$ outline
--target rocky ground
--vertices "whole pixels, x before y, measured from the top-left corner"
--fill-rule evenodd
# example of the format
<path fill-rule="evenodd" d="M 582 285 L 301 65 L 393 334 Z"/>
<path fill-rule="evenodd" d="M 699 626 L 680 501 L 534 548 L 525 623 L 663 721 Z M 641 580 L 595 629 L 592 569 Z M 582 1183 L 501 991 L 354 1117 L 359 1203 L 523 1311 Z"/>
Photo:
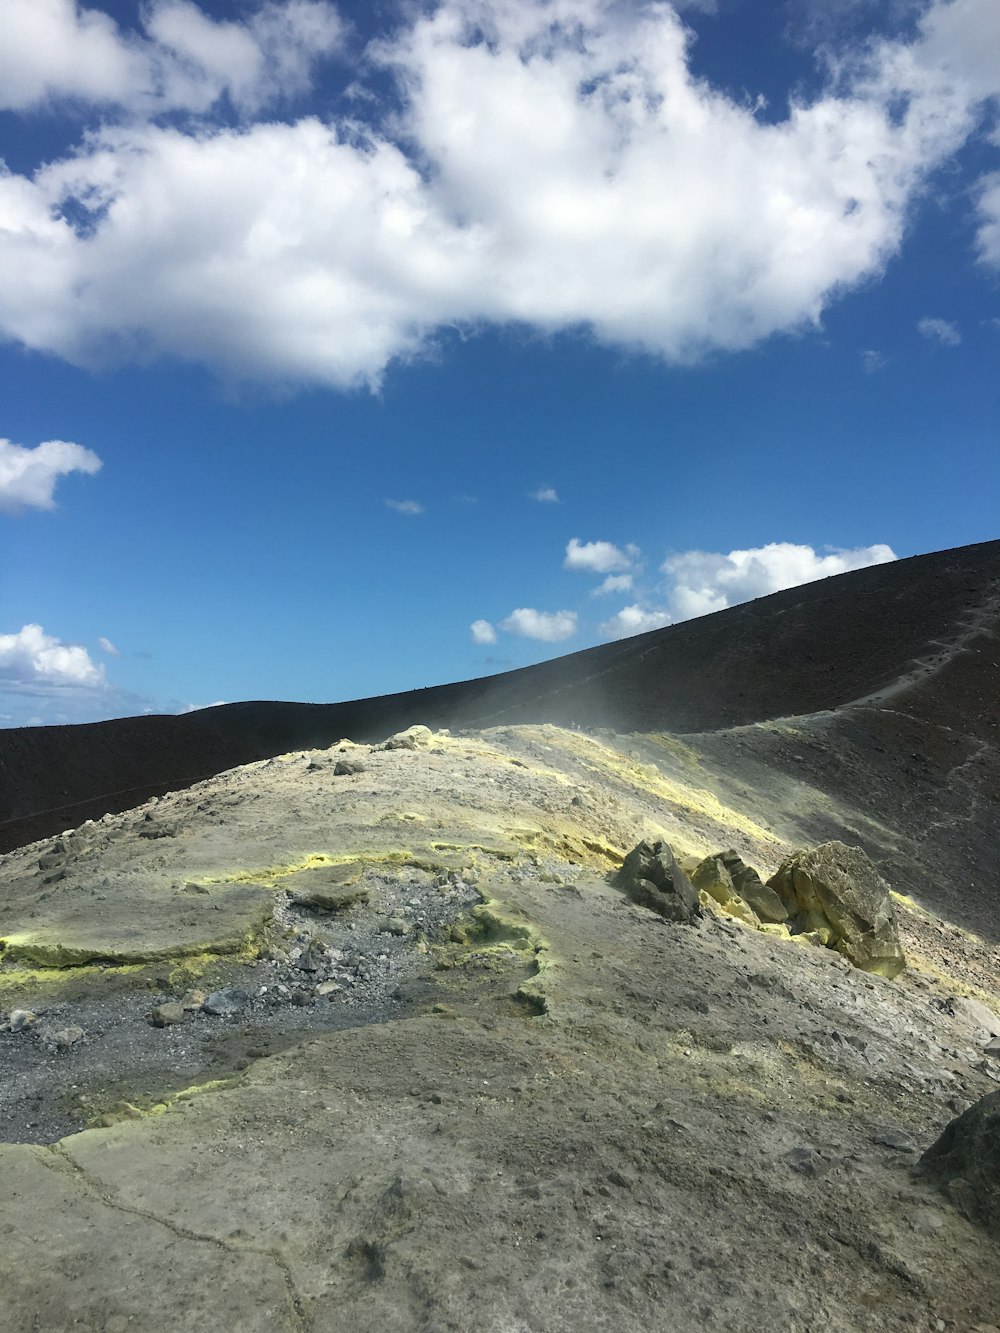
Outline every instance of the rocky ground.
<path fill-rule="evenodd" d="M 256 763 L 6 856 L 0 866 L 2 1168 L 7 1201 L 0 1252 L 0 1327 L 13 1333 L 61 1330 L 495 1330 L 510 1333 L 640 1329 L 991 1329 L 1000 1311 L 999 1242 L 913 1167 L 954 1115 L 1000 1086 L 1000 1058 L 988 1052 L 1000 1011 L 995 937 L 965 929 L 934 903 L 895 901 L 908 967 L 895 981 L 858 971 L 836 952 L 757 930 L 709 909 L 696 925 L 673 925 L 630 901 L 608 878 L 639 839 L 665 839 L 682 859 L 731 847 L 767 876 L 814 825 L 816 812 L 798 791 L 741 789 L 695 741 L 522 726 L 458 735 L 416 735 L 385 748 L 342 744 Z M 827 802 L 828 836 L 844 835 L 855 813 Z"/>

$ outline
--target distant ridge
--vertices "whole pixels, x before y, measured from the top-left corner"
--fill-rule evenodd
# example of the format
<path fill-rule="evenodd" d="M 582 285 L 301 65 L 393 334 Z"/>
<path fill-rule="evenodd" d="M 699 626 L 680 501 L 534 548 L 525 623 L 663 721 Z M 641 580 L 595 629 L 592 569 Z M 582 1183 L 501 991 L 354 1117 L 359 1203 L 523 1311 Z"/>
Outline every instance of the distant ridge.
<path fill-rule="evenodd" d="M 0 852 L 250 761 L 296 749 L 326 746 L 343 737 L 372 742 L 414 722 L 457 728 L 533 722 L 611 728 L 619 732 L 712 732 L 760 721 L 838 709 L 856 700 L 918 685 L 949 654 L 970 654 L 975 676 L 964 681 L 961 700 L 939 693 L 921 706 L 948 716 L 968 733 L 995 742 L 1000 721 L 1000 675 L 995 648 L 1000 620 L 1000 540 L 879 565 L 804 585 L 688 622 L 496 676 L 333 705 L 246 701 L 179 716 L 146 716 L 71 726 L 0 730 Z M 994 645 L 992 656 L 973 644 L 983 637 Z"/>

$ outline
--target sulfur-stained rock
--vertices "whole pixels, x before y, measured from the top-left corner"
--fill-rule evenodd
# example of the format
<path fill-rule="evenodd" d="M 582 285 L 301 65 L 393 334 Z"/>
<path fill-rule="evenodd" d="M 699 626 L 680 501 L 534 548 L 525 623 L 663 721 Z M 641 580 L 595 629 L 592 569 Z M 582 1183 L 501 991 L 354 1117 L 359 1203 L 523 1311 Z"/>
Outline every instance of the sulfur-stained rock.
<path fill-rule="evenodd" d="M 692 883 L 697 890 L 713 900 L 728 914 L 755 927 L 760 924 L 757 916 L 737 892 L 734 886 L 732 877 L 719 856 L 711 856 L 701 860 L 690 877 Z"/>
<path fill-rule="evenodd" d="M 812 935 L 818 943 L 838 951 L 859 969 L 891 978 L 897 976 L 906 965 L 889 888 L 865 853 L 834 840 L 810 850 L 799 850 L 786 859 L 767 883 L 785 903 L 792 932 Z"/>
<path fill-rule="evenodd" d="M 761 921 L 773 924 L 783 923 L 788 918 L 788 909 L 774 889 L 765 884 L 756 870 L 746 864 L 735 850 L 727 849 L 719 854 L 718 858 L 729 873 L 736 893 L 752 910 Z"/>
<path fill-rule="evenodd" d="M 947 1125 L 937 1140 L 920 1158 L 919 1171 L 940 1187 L 967 1218 L 984 1226 L 993 1233 L 1000 1235 L 1000 1090 L 987 1095 Z"/>
<path fill-rule="evenodd" d="M 296 873 L 284 882 L 292 902 L 296 906 L 319 912 L 340 912 L 358 903 L 367 902 L 369 895 L 368 889 L 358 884 L 364 869 L 360 863 L 353 862 L 313 867 Z"/>
<path fill-rule="evenodd" d="M 388 751 L 401 749 L 412 750 L 429 748 L 433 739 L 433 734 L 430 728 L 417 724 L 393 735 L 384 742 L 381 748 Z"/>
<path fill-rule="evenodd" d="M 643 840 L 630 852 L 613 880 L 637 905 L 646 906 L 670 922 L 691 924 L 703 914 L 697 891 L 677 863 L 669 844 L 659 841 L 651 844 Z"/>

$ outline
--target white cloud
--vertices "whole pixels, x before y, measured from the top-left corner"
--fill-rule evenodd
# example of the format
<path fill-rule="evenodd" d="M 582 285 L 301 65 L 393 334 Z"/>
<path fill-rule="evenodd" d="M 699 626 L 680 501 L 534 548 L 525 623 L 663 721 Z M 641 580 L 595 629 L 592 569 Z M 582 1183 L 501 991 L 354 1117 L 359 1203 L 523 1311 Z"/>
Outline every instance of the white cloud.
<path fill-rule="evenodd" d="M 884 368 L 888 362 L 888 358 L 881 352 L 875 349 L 866 349 L 861 352 L 863 368 L 866 374 L 873 374 Z"/>
<path fill-rule="evenodd" d="M 473 643 L 482 645 L 495 643 L 497 639 L 496 631 L 492 623 L 484 619 L 477 619 L 470 625 L 471 638 Z"/>
<path fill-rule="evenodd" d="M 504 620 L 500 622 L 500 627 L 509 633 L 546 642 L 561 642 L 571 637 L 577 631 L 577 614 L 572 611 L 543 612 L 530 608 L 517 608 Z"/>
<path fill-rule="evenodd" d="M 978 206 L 981 223 L 977 233 L 977 247 L 980 261 L 1000 269 L 1000 172 L 986 175 L 980 183 Z"/>
<path fill-rule="evenodd" d="M 38 624 L 27 624 L 16 634 L 0 635 L 0 688 L 6 691 L 15 690 L 46 692 L 67 688 L 102 689 L 107 685 L 103 666 L 94 663 L 84 646 L 67 644 L 48 634 Z"/>
<path fill-rule="evenodd" d="M 154 0 L 143 9 L 145 36 L 123 32 L 103 10 L 80 7 L 75 0 L 3 0 L 4 43 L 0 47 L 0 107 L 23 111 L 66 99 L 148 115 L 179 110 L 204 114 L 226 95 L 241 112 L 253 111 L 307 88 L 315 64 L 341 46 L 343 26 L 334 6 L 315 0 L 287 0 L 283 3 L 264 3 L 243 22 L 216 21 L 190 0 Z"/>
<path fill-rule="evenodd" d="M 628 570 L 632 565 L 639 554 L 638 548 L 631 545 L 623 549 L 607 541 L 597 541 L 582 543 L 576 538 L 572 538 L 567 545 L 563 568 L 594 573 L 603 573 Z"/>
<path fill-rule="evenodd" d="M 101 10 L 80 8 L 75 0 L 5 0 L 3 14 L 4 40 L 0 47 L 0 106 L 17 110 L 36 106 L 51 97 L 80 98 L 88 101 L 128 103 L 142 92 L 146 71 L 141 53 L 124 39 L 113 20 Z"/>
<path fill-rule="evenodd" d="M 313 52 L 333 49 L 340 29 L 329 5 L 269 5 L 241 25 L 210 19 L 185 0 L 160 0 L 149 9 L 146 38 L 127 38 L 106 18 L 62 0 L 5 0 L 14 21 L 4 39 L 0 84 L 19 108 L 62 94 L 116 102 L 129 114 L 93 132 L 76 152 L 33 173 L 0 177 L 0 335 L 80 364 L 165 355 L 206 363 L 225 376 L 351 385 L 377 383 L 390 361 L 422 353 L 440 329 L 520 322 L 545 331 L 586 330 L 605 343 L 641 348 L 676 363 L 813 326 L 834 297 L 881 272 L 902 241 L 910 209 L 929 173 L 975 132 L 980 102 L 1000 91 L 994 0 L 936 0 L 910 43 L 886 43 L 833 65 L 829 87 L 773 124 L 689 71 L 687 30 L 671 6 L 626 6 L 607 0 L 445 0 L 367 53 L 397 77 L 403 100 L 390 137 L 355 121 L 258 123 L 235 129 L 204 121 L 191 130 L 141 121 L 172 106 L 202 112 L 225 94 L 245 113 L 307 79 Z M 994 254 L 991 194 L 984 186 L 980 252 Z"/>
<path fill-rule="evenodd" d="M 633 585 L 633 577 L 630 573 L 617 575 L 609 574 L 597 588 L 593 589 L 591 596 L 603 596 L 620 592 L 629 591 Z"/>
<path fill-rule="evenodd" d="M 218 700 L 206 705 L 188 704 L 178 710 L 180 714 L 185 715 L 191 713 L 225 705 L 228 702 L 224 700 Z"/>
<path fill-rule="evenodd" d="M 670 609 L 675 620 L 683 620 L 706 614 L 778 591 L 841 573 L 895 560 L 895 554 L 889 546 L 882 544 L 847 550 L 833 550 L 820 555 L 811 546 L 780 542 L 753 549 L 731 551 L 727 554 L 697 551 L 690 551 L 669 556 L 661 568 L 667 576 Z"/>
<path fill-rule="evenodd" d="M 98 644 L 101 650 L 106 654 L 113 657 L 118 658 L 122 655 L 120 651 L 112 641 L 102 635 L 98 640 Z"/>
<path fill-rule="evenodd" d="M 414 500 L 404 500 L 386 499 L 385 503 L 387 507 L 397 512 L 409 515 L 418 515 L 424 512 L 423 507 L 420 503 Z"/>
<path fill-rule="evenodd" d="M 540 503 L 560 503 L 557 491 L 552 487 L 546 484 L 542 484 L 537 490 L 529 494 L 529 498 Z"/>
<path fill-rule="evenodd" d="M 95 453 L 75 443 L 57 440 L 48 441 L 29 449 L 6 439 L 0 439 L 0 512 L 12 513 L 28 507 L 49 510 L 55 507 L 54 489 L 60 477 L 75 472 L 94 474 L 101 468 L 102 462 Z"/>
<path fill-rule="evenodd" d="M 638 605 L 631 605 L 625 607 L 609 619 L 601 624 L 600 632 L 607 639 L 620 639 L 663 627 L 672 623 L 672 617 L 666 610 L 644 609 Z"/>
<path fill-rule="evenodd" d="M 921 335 L 944 346 L 953 347 L 961 344 L 961 332 L 953 322 L 938 318 L 927 317 L 919 320 L 917 326 Z"/>

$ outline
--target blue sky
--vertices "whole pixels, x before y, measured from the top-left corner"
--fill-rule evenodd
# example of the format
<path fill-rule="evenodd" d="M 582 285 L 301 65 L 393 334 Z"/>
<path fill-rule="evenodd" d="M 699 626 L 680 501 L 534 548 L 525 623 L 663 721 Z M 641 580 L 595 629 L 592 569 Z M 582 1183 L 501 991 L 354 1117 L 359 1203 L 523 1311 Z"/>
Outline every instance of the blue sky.
<path fill-rule="evenodd" d="M 648 6 L 587 0 L 339 6 L 311 1 L 75 5 L 68 0 L 0 0 L 0 154 L 0 667 L 0 726 L 76 721 L 249 698 L 340 700 L 485 674 L 689 617 L 842 569 L 995 537 L 1000 489 L 1000 12 L 993 0 Z"/>

